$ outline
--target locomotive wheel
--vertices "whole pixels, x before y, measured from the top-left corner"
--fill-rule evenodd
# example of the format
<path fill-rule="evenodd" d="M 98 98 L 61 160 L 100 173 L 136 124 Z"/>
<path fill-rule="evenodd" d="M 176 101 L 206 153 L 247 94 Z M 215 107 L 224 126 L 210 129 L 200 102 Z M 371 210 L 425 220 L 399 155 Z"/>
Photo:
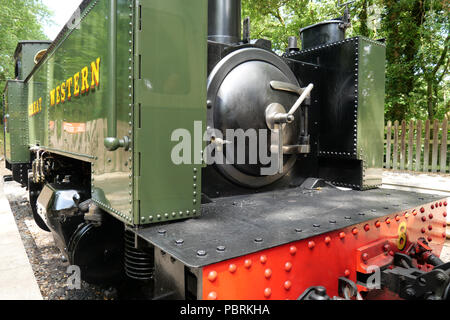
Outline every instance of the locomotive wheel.
<path fill-rule="evenodd" d="M 104 224 L 101 226 L 97 226 L 91 223 L 84 223 L 79 225 L 69 242 L 69 252 L 70 262 L 74 265 L 80 267 L 81 275 L 81 279 L 92 284 L 111 284 L 119 280 L 123 274 L 123 229 L 120 225 L 112 224 Z"/>
<path fill-rule="evenodd" d="M 37 211 L 37 200 L 39 196 L 39 192 L 41 189 L 41 185 L 39 184 L 33 183 L 31 179 L 29 177 L 28 181 L 29 199 L 29 200 L 34 220 L 38 227 L 47 232 L 50 232 L 50 230 Z"/>

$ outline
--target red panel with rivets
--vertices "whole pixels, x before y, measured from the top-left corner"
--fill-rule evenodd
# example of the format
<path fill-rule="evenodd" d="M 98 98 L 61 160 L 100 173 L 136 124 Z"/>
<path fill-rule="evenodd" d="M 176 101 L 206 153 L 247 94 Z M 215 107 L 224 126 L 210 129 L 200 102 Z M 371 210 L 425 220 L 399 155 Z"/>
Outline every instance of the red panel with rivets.
<path fill-rule="evenodd" d="M 289 244 L 208 266 L 203 269 L 203 299 L 237 300 L 296 299 L 310 286 L 325 286 L 329 296 L 338 296 L 338 278 L 344 275 L 356 283 L 356 272 L 364 272 L 367 265 L 384 265 L 392 260 L 392 256 L 402 248 L 407 249 L 411 243 L 422 237 L 426 238 L 435 254 L 439 256 L 446 237 L 446 217 L 447 202 L 443 200 L 438 202 L 370 221 L 354 226 Z M 402 235 L 406 232 L 406 243 Z"/>

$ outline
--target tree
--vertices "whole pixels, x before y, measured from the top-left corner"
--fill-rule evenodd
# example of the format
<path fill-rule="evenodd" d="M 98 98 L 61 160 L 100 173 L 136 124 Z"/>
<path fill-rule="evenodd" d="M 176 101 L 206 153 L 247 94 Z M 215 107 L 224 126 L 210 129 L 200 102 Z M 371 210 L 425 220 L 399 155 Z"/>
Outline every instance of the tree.
<path fill-rule="evenodd" d="M 50 14 L 46 6 L 42 4 L 41 0 L 1 0 L 0 3 L 0 93 L 5 85 L 5 81 L 14 77 L 14 51 L 19 40 L 46 40 L 47 38 L 43 32 L 43 25 L 49 22 Z"/>
<path fill-rule="evenodd" d="M 347 32 L 348 37 L 360 35 L 374 39 L 385 38 L 387 45 L 386 118 L 390 120 L 441 118 L 450 111 L 448 96 L 450 77 L 448 77 L 449 59 L 449 16 L 450 6 L 447 0 L 356 0 L 350 6 L 352 17 L 352 26 Z M 344 8 L 338 6 L 337 0 L 243 0 L 243 13 L 252 19 L 252 37 L 272 39 L 274 50 L 280 53 L 286 48 L 288 36 L 299 35 L 299 29 L 318 22 L 341 16 Z"/>
<path fill-rule="evenodd" d="M 251 18 L 251 33 L 253 38 L 264 38 L 272 40 L 273 47 L 276 51 L 280 52 L 284 51 L 287 46 L 289 36 L 299 36 L 300 29 L 309 25 L 317 23 L 324 20 L 340 16 L 342 13 L 337 6 L 338 0 L 328 1 L 306 0 L 243 0 L 243 15 Z"/>
<path fill-rule="evenodd" d="M 446 14 L 449 8 L 446 8 L 443 1 L 429 1 L 429 7 L 422 14 L 421 19 L 422 21 L 420 33 L 420 47 L 418 51 L 419 71 L 426 86 L 426 101 L 428 117 L 432 119 L 437 116 L 442 117 L 443 113 L 450 111 L 448 103 L 442 100 L 444 92 L 448 87 L 445 82 L 450 61 L 448 53 L 450 45 L 449 24 L 448 18 Z"/>

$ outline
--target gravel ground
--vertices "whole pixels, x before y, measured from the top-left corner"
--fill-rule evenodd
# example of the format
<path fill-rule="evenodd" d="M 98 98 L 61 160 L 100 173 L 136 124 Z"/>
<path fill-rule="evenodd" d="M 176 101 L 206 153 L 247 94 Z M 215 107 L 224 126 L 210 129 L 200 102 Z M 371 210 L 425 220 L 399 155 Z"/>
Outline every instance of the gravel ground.
<path fill-rule="evenodd" d="M 32 214 L 31 208 L 28 201 L 28 192 L 18 184 L 14 182 L 4 182 L 4 192 L 8 199 L 18 227 L 22 240 L 44 300 L 108 300 L 114 298 L 109 293 L 99 286 L 95 286 L 82 282 L 80 290 L 72 290 L 67 287 L 69 274 L 67 272 L 68 264 L 54 243 L 51 233 L 46 232 L 40 229 L 35 223 Z M 11 173 L 4 169 L 4 162 L 2 161 L 0 169 L 0 177 Z"/>

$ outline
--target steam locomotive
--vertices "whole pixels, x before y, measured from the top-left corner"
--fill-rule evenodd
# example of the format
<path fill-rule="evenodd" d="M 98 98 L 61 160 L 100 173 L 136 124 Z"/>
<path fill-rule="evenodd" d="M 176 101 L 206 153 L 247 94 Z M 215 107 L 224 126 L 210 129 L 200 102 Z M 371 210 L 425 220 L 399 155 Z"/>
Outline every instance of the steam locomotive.
<path fill-rule="evenodd" d="M 251 38 L 249 19 L 241 20 L 241 0 L 84 0 L 75 16 L 53 42 L 23 41 L 18 44 L 15 56 L 16 80 L 8 80 L 4 93 L 6 167 L 12 171 L 13 179 L 27 188 L 36 225 L 52 234 L 63 255 L 81 270 L 82 279 L 91 283 L 133 282 L 150 299 L 301 299 L 305 300 L 398 298 L 407 299 L 449 299 L 450 268 L 438 258 L 445 240 L 447 202 L 435 196 L 380 189 L 383 159 L 385 74 L 385 43 L 361 37 L 345 38 L 350 21 L 347 9 L 343 17 L 307 27 L 300 31 L 302 50 L 298 48 L 296 36 L 290 37 L 288 49 L 281 56 L 272 50 L 271 40 Z"/>

